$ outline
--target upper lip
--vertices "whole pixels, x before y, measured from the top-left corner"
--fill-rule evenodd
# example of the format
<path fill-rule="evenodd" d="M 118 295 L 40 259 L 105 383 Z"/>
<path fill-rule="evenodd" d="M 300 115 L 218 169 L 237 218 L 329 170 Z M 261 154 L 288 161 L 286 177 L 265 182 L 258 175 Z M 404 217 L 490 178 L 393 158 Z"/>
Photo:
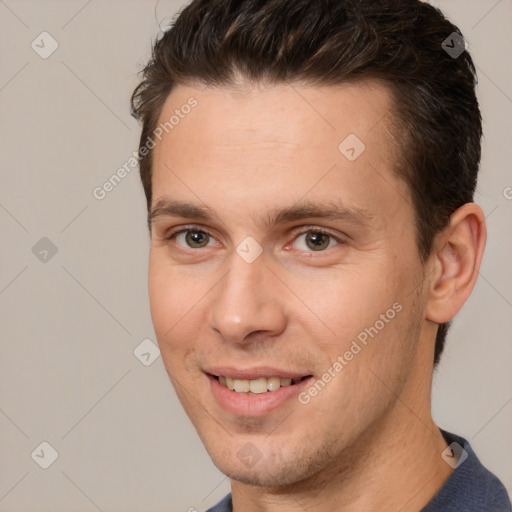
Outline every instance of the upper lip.
<path fill-rule="evenodd" d="M 261 378 L 266 378 L 275 377 L 297 379 L 303 377 L 310 376 L 310 372 L 300 372 L 272 367 L 266 366 L 261 366 L 250 368 L 242 369 L 239 367 L 217 366 L 204 369 L 205 372 L 214 376 L 220 376 L 243 380 L 253 380 Z"/>

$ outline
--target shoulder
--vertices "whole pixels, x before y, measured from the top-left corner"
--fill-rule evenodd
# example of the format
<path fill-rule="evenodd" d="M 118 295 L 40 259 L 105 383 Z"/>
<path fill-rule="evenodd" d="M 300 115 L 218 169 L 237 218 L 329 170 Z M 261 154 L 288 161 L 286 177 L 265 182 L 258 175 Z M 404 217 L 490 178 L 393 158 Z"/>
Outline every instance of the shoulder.
<path fill-rule="evenodd" d="M 457 462 L 454 470 L 443 486 L 423 510 L 422 512 L 453 512 L 463 510 L 467 512 L 486 512 L 491 510 L 495 512 L 511 512 L 511 504 L 506 489 L 498 478 L 483 466 L 467 440 L 454 434 L 441 430 L 444 437 L 456 458 Z"/>
<path fill-rule="evenodd" d="M 231 494 L 230 494 L 226 496 L 223 499 L 213 507 L 207 510 L 206 512 L 232 512 L 232 505 Z"/>

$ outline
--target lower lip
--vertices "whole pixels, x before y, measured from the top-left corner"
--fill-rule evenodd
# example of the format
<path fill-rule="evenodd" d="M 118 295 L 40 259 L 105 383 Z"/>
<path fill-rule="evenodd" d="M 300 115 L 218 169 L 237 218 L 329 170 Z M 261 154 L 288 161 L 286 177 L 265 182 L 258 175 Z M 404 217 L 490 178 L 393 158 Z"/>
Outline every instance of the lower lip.
<path fill-rule="evenodd" d="M 245 393 L 239 393 L 231 390 L 221 384 L 212 375 L 207 375 L 210 383 L 212 393 L 219 404 L 226 412 L 239 416 L 249 417 L 266 415 L 281 406 L 287 401 L 297 396 L 304 387 L 308 385 L 312 377 L 307 378 L 296 384 L 282 387 L 276 390 L 263 393 L 250 395 Z"/>

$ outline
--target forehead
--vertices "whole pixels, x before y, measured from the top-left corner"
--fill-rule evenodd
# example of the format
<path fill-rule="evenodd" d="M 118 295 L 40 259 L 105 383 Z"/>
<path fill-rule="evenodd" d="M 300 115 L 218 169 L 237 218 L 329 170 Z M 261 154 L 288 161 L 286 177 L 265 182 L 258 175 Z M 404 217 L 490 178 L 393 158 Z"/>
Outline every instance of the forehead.
<path fill-rule="evenodd" d="M 153 166 L 153 206 L 163 197 L 205 204 L 216 210 L 232 206 L 246 210 L 259 205 L 260 215 L 268 207 L 274 208 L 285 201 L 290 204 L 301 199 L 338 200 L 351 207 L 368 210 L 367 206 L 373 203 L 373 214 L 387 202 L 397 200 L 393 196 L 407 197 L 407 191 L 394 175 L 393 142 L 388 129 L 388 121 L 392 108 L 391 94 L 385 86 L 375 83 L 366 82 L 333 87 L 319 87 L 291 84 L 268 87 L 257 86 L 206 88 L 202 90 L 188 86 L 177 86 L 166 100 L 158 124 L 165 127 L 154 151 Z M 389 185 L 387 191 L 383 186 L 386 181 Z"/>
<path fill-rule="evenodd" d="M 364 140 L 378 123 L 385 129 L 387 116 L 392 110 L 392 96 L 388 88 L 380 82 L 363 81 L 335 86 L 316 86 L 296 84 L 281 84 L 270 86 L 259 84 L 197 89 L 189 86 L 176 86 L 164 103 L 158 125 L 163 125 L 178 114 L 182 109 L 190 112 L 180 116 L 179 124 L 171 127 L 163 133 L 164 137 L 182 142 L 186 139 L 192 142 L 197 142 L 197 124 L 205 128 L 198 134 L 203 143 L 229 148 L 231 144 L 271 142 L 296 145 L 292 149 L 298 149 L 307 141 L 313 144 L 326 137 L 335 142 L 345 134 L 355 133 Z M 193 109 L 187 108 L 192 98 L 198 103 Z"/>

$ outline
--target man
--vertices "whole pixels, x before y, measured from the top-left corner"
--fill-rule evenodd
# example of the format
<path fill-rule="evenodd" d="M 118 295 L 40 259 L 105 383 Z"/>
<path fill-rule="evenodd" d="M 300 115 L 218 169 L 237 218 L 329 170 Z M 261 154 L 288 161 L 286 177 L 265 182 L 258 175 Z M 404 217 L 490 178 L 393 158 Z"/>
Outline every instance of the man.
<path fill-rule="evenodd" d="M 449 322 L 469 297 L 477 278 L 486 238 L 484 214 L 473 201 L 480 156 L 481 119 L 474 88 L 474 67 L 458 29 L 433 7 L 415 0 L 245 0 L 196 0 L 183 10 L 172 27 L 156 43 L 141 83 L 132 96 L 133 112 L 143 123 L 139 152 L 141 176 L 147 200 L 151 240 L 149 290 L 152 317 L 164 364 L 181 402 L 216 466 L 231 479 L 232 493 L 210 511 L 450 511 L 510 511 L 510 502 L 502 483 L 481 465 L 466 439 L 440 430 L 432 419 L 430 402 L 433 367 L 439 362 Z"/>

